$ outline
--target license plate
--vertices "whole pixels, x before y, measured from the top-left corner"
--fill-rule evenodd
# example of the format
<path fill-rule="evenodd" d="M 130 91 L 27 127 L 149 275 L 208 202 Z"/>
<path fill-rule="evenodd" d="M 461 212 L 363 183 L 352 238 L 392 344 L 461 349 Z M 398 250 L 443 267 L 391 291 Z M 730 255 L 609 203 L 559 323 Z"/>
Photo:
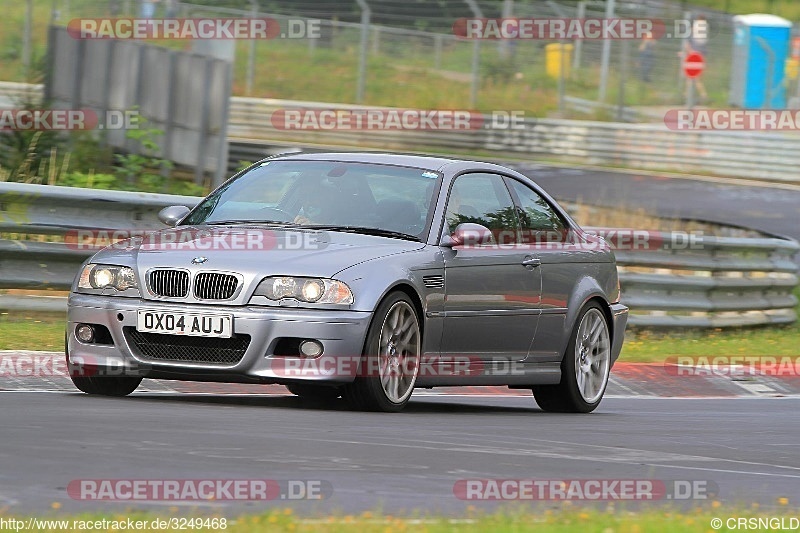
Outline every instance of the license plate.
<path fill-rule="evenodd" d="M 152 333 L 209 337 L 226 338 L 232 337 L 232 315 L 213 315 L 139 310 L 137 317 L 137 331 Z"/>

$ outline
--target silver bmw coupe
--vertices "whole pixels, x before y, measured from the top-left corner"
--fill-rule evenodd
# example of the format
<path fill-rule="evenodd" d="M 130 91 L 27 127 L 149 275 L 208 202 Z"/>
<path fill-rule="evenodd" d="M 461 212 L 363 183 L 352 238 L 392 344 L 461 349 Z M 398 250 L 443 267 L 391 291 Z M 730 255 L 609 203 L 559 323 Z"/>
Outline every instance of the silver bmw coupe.
<path fill-rule="evenodd" d="M 582 230 L 549 195 L 523 174 L 489 163 L 410 155 L 327 153 L 268 157 L 237 174 L 193 207 L 175 206 L 164 209 L 159 218 L 170 228 L 121 241 L 100 251 L 83 265 L 71 289 L 66 337 L 67 365 L 76 388 L 90 394 L 125 396 L 136 390 L 143 378 L 201 381 L 284 384 L 295 395 L 327 402 L 340 397 L 359 410 L 400 411 L 416 388 L 492 385 L 529 390 L 544 411 L 591 412 L 598 406 L 606 389 L 610 370 L 621 350 L 629 310 L 622 303 L 614 255 L 605 241 Z"/>

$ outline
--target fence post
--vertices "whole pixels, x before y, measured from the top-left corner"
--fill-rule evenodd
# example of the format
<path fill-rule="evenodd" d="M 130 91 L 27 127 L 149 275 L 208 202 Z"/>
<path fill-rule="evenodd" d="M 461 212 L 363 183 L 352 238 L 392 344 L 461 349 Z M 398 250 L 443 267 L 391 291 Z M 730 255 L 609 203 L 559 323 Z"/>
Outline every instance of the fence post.
<path fill-rule="evenodd" d="M 230 112 L 230 99 L 232 95 L 233 73 L 233 62 L 225 62 L 222 66 L 225 74 L 225 82 L 224 89 L 227 97 L 221 111 L 220 122 L 221 128 L 218 133 L 219 139 L 218 163 L 214 173 L 212 184 L 212 188 L 215 188 L 223 183 L 227 176 L 227 170 L 229 155 L 228 127 Z"/>
<path fill-rule="evenodd" d="M 33 4 L 33 0 L 27 0 L 26 5 L 23 34 L 23 47 L 22 51 L 23 77 L 27 83 L 29 78 L 31 63 L 31 51 Z"/>
<path fill-rule="evenodd" d="M 252 38 L 249 41 L 249 47 L 247 69 L 246 92 L 247 96 L 252 96 L 253 92 L 254 75 L 255 67 L 255 59 L 256 39 Z M 259 5 L 257 0 L 250 0 L 251 6 L 251 10 L 250 17 L 253 19 L 258 18 Z"/>
<path fill-rule="evenodd" d="M 477 107 L 477 96 L 480 80 L 479 66 L 480 60 L 480 39 L 475 39 L 473 43 L 473 51 L 471 67 L 471 71 L 472 77 L 470 95 L 470 105 L 473 109 Z M 475 0 L 464 0 L 476 18 L 483 18 L 482 12 Z"/>
<path fill-rule="evenodd" d="M 576 38 L 573 43 L 574 47 L 573 53 L 574 51 L 573 59 L 572 68 L 574 72 L 577 72 L 580 67 L 581 59 L 582 45 L 583 39 Z M 576 17 L 580 20 L 584 19 L 585 16 L 586 2 L 581 0 L 578 4 Z"/>
<path fill-rule="evenodd" d="M 434 68 L 437 70 L 441 68 L 442 42 L 442 34 L 436 34 L 434 38 Z M 800 87 L 800 77 L 798 77 L 799 83 L 798 87 Z"/>
<path fill-rule="evenodd" d="M 625 85 L 627 80 L 629 56 L 629 41 L 626 39 L 622 41 L 621 48 L 621 52 L 618 96 L 616 120 L 620 122 L 624 121 L 625 99 Z"/>
<path fill-rule="evenodd" d="M 210 119 L 208 110 L 210 106 L 211 89 L 213 72 L 212 68 L 214 59 L 209 56 L 203 57 L 204 65 L 204 69 L 203 82 L 201 91 L 202 97 L 202 102 L 201 107 L 204 111 L 201 115 L 201 122 L 198 146 L 198 154 L 194 175 L 195 184 L 202 185 L 205 173 L 207 150 L 208 150 L 209 128 Z"/>
<path fill-rule="evenodd" d="M 607 35 L 603 40 L 601 63 L 600 83 L 598 97 L 598 101 L 603 102 L 605 101 L 608 78 L 609 65 L 611 42 Z M 605 19 L 609 20 L 614 17 L 615 4 L 615 0 L 606 0 L 606 4 Z"/>
<path fill-rule="evenodd" d="M 507 19 L 513 17 L 514 4 L 514 0 L 503 0 L 501 15 L 502 19 Z M 509 41 L 505 39 L 502 39 L 498 42 L 499 54 L 502 59 L 509 59 L 510 55 L 510 48 Z"/>
<path fill-rule="evenodd" d="M 359 55 L 358 78 L 356 96 L 356 103 L 363 103 L 365 89 L 367 61 L 367 56 L 369 41 L 369 31 L 371 11 L 365 0 L 356 0 L 358 5 L 361 10 L 361 35 Z"/>

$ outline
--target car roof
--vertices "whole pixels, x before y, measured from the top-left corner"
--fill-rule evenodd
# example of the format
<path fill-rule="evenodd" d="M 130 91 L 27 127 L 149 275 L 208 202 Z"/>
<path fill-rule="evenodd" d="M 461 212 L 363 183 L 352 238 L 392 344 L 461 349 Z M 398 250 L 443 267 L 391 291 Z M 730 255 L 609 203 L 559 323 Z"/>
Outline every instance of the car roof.
<path fill-rule="evenodd" d="M 436 156 L 429 156 L 410 154 L 402 154 L 371 152 L 327 152 L 323 153 L 297 153 L 274 156 L 267 159 L 271 161 L 280 160 L 311 160 L 322 161 L 355 162 L 404 166 L 441 171 L 448 167 L 455 167 L 454 170 L 468 169 L 500 170 L 510 172 L 508 168 L 490 163 Z"/>

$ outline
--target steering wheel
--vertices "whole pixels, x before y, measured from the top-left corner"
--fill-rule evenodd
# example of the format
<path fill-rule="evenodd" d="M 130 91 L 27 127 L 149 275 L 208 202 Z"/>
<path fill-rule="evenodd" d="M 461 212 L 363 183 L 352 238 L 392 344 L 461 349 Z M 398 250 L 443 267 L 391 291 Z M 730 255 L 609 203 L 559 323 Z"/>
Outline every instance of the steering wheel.
<path fill-rule="evenodd" d="M 259 215 L 263 213 L 266 214 L 267 212 L 278 213 L 283 218 L 277 221 L 281 222 L 291 222 L 294 218 L 292 215 L 282 209 L 275 207 L 265 207 L 258 210 Z"/>

